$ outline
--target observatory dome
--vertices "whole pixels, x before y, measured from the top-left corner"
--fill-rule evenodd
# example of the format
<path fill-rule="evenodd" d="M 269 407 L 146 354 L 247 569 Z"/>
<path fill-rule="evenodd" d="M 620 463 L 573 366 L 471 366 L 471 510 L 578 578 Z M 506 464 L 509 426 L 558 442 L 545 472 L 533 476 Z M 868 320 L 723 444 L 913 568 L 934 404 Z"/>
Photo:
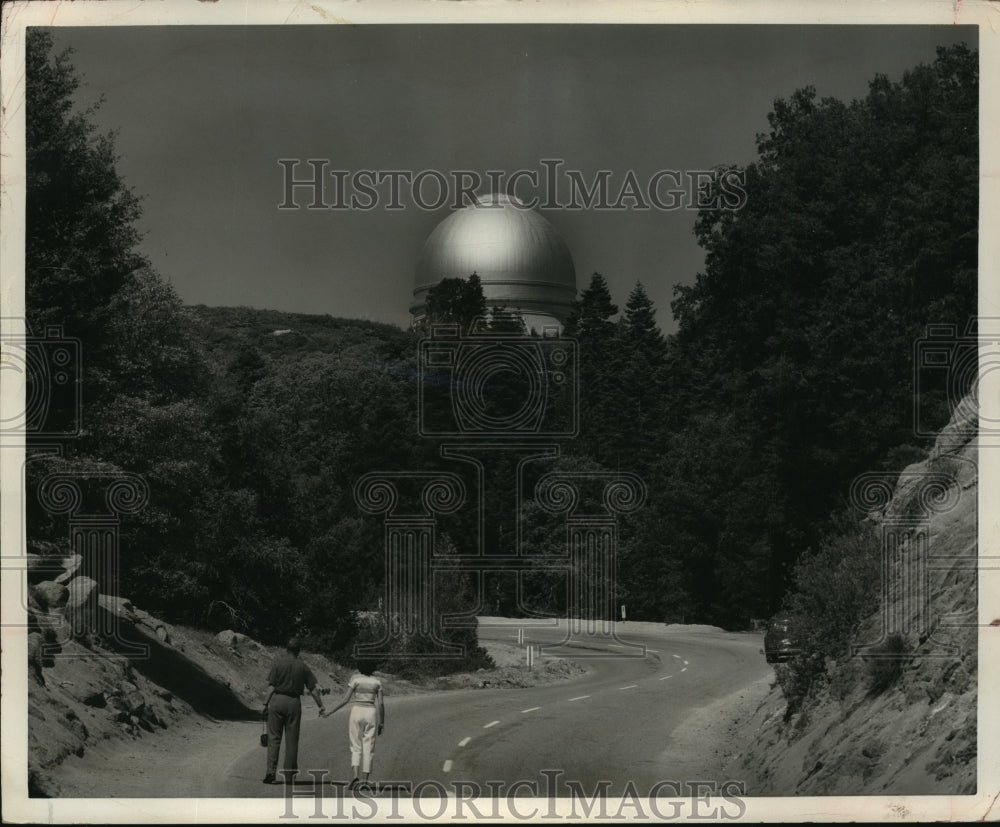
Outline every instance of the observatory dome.
<path fill-rule="evenodd" d="M 448 216 L 433 230 L 424 245 L 417 267 L 411 312 L 417 321 L 424 316 L 427 291 L 445 278 L 468 278 L 474 271 L 480 277 L 487 308 L 502 306 L 509 310 L 518 309 L 530 329 L 542 332 L 545 327 L 564 323 L 576 294 L 575 268 L 568 247 L 548 220 L 512 196 L 493 194 L 478 197 L 476 202 Z"/>

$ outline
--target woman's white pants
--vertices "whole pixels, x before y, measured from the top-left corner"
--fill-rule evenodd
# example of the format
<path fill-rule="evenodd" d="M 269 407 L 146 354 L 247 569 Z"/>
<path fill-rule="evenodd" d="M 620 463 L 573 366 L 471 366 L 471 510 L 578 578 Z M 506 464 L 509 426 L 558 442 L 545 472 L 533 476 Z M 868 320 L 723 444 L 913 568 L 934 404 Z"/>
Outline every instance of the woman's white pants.
<path fill-rule="evenodd" d="M 371 773 L 372 762 L 377 731 L 375 706 L 356 704 L 352 708 L 349 720 L 349 731 L 351 758 L 351 766 L 361 766 L 361 771 L 365 773 Z"/>

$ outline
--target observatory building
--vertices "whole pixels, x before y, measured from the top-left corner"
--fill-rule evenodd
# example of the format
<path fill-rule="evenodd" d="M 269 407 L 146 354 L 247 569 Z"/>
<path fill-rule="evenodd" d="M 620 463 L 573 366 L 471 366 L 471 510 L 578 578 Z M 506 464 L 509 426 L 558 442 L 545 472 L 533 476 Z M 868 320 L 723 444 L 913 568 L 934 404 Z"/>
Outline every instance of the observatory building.
<path fill-rule="evenodd" d="M 474 271 L 480 277 L 488 311 L 497 306 L 520 311 L 528 328 L 540 333 L 556 325 L 561 331 L 576 295 L 575 268 L 568 248 L 551 223 L 537 212 L 527 208 L 516 197 L 500 194 L 478 196 L 476 203 L 455 212 L 438 224 L 426 241 L 418 262 L 411 310 L 415 323 L 424 317 L 427 292 L 445 278 L 468 278 Z"/>

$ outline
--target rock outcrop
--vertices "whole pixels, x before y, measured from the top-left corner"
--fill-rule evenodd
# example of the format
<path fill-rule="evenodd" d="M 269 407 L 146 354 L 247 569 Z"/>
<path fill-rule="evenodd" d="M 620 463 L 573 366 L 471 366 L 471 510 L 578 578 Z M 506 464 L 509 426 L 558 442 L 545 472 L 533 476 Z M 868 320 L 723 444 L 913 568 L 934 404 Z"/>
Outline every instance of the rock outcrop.
<path fill-rule="evenodd" d="M 176 628 L 135 606 L 126 598 L 100 594 L 97 582 L 80 573 L 82 559 L 53 547 L 45 554 L 28 555 L 26 605 L 28 641 L 29 709 L 29 789 L 33 795 L 57 794 L 46 771 L 71 754 L 82 755 L 88 743 L 112 736 L 136 737 L 164 728 L 180 716 L 196 714 L 223 719 L 258 719 L 272 654 L 249 636 L 229 630 L 216 636 Z"/>
<path fill-rule="evenodd" d="M 213 644 L 184 645 L 169 625 L 132 604 L 127 598 L 100 594 L 98 584 L 92 578 L 78 573 L 82 562 L 80 555 L 61 553 L 57 547 L 46 545 L 47 554 L 28 554 L 28 579 L 27 606 L 28 632 L 32 634 L 29 658 L 31 673 L 39 684 L 45 685 L 45 670 L 72 640 L 87 650 L 117 652 L 131 658 L 133 667 L 204 714 L 219 718 L 254 719 L 259 713 L 259 690 L 261 662 L 270 658 L 260 645 L 245 635 L 230 631 L 221 633 Z"/>
<path fill-rule="evenodd" d="M 109 642 L 121 651 L 126 652 L 142 649 L 144 654 L 133 659 L 134 666 L 147 677 L 186 701 L 198 711 L 215 718 L 236 719 L 254 719 L 260 716 L 261 669 L 265 675 L 271 659 L 259 644 L 244 635 L 238 635 L 244 642 L 240 650 L 213 639 L 210 643 L 187 640 L 174 629 L 148 613 L 135 607 L 126 599 L 100 595 L 99 605 L 105 627 L 117 629 L 116 640 Z"/>

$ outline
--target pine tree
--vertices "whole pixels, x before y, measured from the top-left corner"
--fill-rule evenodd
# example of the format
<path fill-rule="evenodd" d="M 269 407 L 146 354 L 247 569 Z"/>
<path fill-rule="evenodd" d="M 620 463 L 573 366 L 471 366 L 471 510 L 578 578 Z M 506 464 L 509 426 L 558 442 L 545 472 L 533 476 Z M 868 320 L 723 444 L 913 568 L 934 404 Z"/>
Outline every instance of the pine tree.
<path fill-rule="evenodd" d="M 613 302 L 605 278 L 595 271 L 588 287 L 574 303 L 565 327 L 565 335 L 578 341 L 579 375 L 579 408 L 580 436 L 571 450 L 588 455 L 607 467 L 617 467 L 619 457 L 621 417 L 620 354 L 616 344 L 617 323 L 612 319 L 619 309 Z"/>
<path fill-rule="evenodd" d="M 618 307 L 614 304 L 605 279 L 600 273 L 595 272 L 587 289 L 583 291 L 579 299 L 573 302 L 572 309 L 565 326 L 565 335 L 578 337 L 583 341 L 593 342 L 606 341 L 613 336 L 614 324 L 611 320 L 618 312 Z"/>
<path fill-rule="evenodd" d="M 658 443 L 657 435 L 661 428 L 666 404 L 666 342 L 656 322 L 654 306 L 641 283 L 637 282 L 628 299 L 619 333 L 621 369 L 620 381 L 622 406 L 624 410 L 621 432 L 622 449 L 631 465 L 638 471 L 655 461 L 655 456 L 647 448 Z"/>
<path fill-rule="evenodd" d="M 629 339 L 635 341 L 642 341 L 654 348 L 662 355 L 664 348 L 664 339 L 656 323 L 654 306 L 641 282 L 637 281 L 635 286 L 631 292 L 625 307 L 626 332 Z"/>

